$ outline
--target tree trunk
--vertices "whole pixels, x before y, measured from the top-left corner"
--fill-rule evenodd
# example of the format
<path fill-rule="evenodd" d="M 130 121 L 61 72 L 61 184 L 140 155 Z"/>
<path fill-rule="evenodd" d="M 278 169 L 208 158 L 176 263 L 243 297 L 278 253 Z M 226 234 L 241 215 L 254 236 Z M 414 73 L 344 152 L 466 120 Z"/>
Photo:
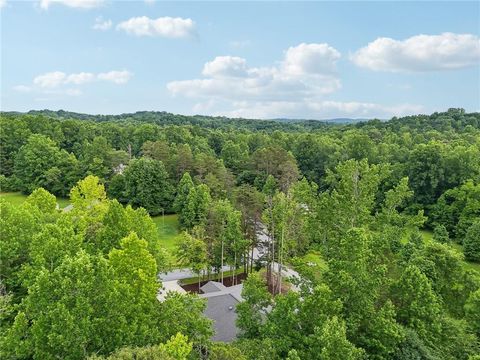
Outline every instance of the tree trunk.
<path fill-rule="evenodd" d="M 223 286 L 224 280 L 224 273 L 223 269 L 224 263 L 224 241 L 222 236 L 221 253 L 221 282 Z"/>
<path fill-rule="evenodd" d="M 281 239 L 280 240 L 279 252 L 278 261 L 279 259 L 278 274 L 278 293 L 281 293 L 282 279 L 282 272 L 281 274 L 283 262 L 283 251 L 284 231 L 284 227 L 282 227 Z"/>

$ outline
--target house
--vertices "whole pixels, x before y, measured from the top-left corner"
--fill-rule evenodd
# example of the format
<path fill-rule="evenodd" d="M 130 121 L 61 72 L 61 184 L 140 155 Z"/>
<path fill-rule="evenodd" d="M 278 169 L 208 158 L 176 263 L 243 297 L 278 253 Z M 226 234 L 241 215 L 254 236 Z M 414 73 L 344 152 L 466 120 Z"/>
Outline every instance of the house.
<path fill-rule="evenodd" d="M 228 342 L 232 341 L 237 337 L 238 331 L 236 324 L 237 315 L 236 311 L 236 305 L 243 300 L 241 296 L 243 285 L 241 284 L 229 287 L 225 287 L 221 282 L 210 281 L 201 287 L 203 294 L 199 294 L 199 297 L 207 299 L 207 306 L 205 310 L 205 315 L 209 318 L 213 320 L 213 325 L 215 333 L 211 340 L 215 341 Z"/>

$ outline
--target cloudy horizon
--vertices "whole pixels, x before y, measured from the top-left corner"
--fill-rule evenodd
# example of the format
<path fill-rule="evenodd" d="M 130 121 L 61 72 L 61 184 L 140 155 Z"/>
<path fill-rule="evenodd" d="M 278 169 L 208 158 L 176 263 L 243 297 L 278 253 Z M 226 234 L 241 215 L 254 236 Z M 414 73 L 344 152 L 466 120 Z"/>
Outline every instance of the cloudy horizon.
<path fill-rule="evenodd" d="M 265 119 L 280 118 L 324 119 L 345 117 L 356 118 L 384 118 L 445 110 L 450 107 L 462 107 L 469 111 L 480 111 L 480 42 L 478 26 L 479 3 L 364 3 L 358 2 L 328 3 L 181 3 L 142 1 L 122 3 L 98 0 L 42 0 L 23 3 L 1 0 L 2 25 L 1 110 L 6 111 L 27 111 L 33 109 L 57 109 L 94 114 L 114 114 L 150 110 L 176 113 Z"/>

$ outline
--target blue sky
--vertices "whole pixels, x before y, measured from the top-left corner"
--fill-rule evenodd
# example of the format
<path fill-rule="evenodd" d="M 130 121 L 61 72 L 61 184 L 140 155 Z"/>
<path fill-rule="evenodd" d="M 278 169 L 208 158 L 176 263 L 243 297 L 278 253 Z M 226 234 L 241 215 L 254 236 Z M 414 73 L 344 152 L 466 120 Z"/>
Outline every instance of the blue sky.
<path fill-rule="evenodd" d="M 479 2 L 195 2 L 72 0 L 0 1 L 1 13 L 1 110 L 60 109 L 89 113 L 115 114 L 145 110 L 154 110 L 185 114 L 223 115 L 236 117 L 279 118 L 387 117 L 445 110 L 450 107 L 462 107 L 469 111 L 480 111 L 480 7 Z"/>

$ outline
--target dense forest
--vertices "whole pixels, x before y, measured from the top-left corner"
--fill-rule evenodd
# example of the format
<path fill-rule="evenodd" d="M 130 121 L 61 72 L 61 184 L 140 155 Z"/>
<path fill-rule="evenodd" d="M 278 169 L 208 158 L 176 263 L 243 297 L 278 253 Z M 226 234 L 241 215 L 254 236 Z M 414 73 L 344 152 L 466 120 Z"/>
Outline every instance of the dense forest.
<path fill-rule="evenodd" d="M 462 109 L 450 109 L 446 112 L 348 124 L 333 124 L 315 121 L 269 121 L 188 116 L 149 112 L 111 116 L 97 116 L 63 112 L 2 113 L 0 120 L 0 187 L 2 192 L 19 191 L 30 196 L 19 206 L 0 199 L 0 358 L 5 359 L 330 359 L 461 359 L 480 360 L 480 191 L 480 113 L 467 113 Z M 195 295 L 170 294 L 162 303 L 155 298 L 160 285 L 157 274 L 172 267 L 151 217 L 161 214 L 177 214 L 183 234 L 177 250 L 178 262 L 198 273 L 222 271 L 224 264 L 248 274 L 237 310 L 240 337 L 232 343 L 211 342 L 212 325 L 202 314 L 205 303 Z M 296 284 L 289 284 L 274 267 L 294 264 L 303 277 Z M 269 238 L 263 260 L 254 262 L 253 249 L 258 246 L 258 231 L 264 231 Z M 311 252 L 319 254 L 323 264 L 320 272 L 298 259 Z M 69 212 L 58 209 L 56 197 L 71 199 Z M 433 233 L 427 242 L 421 231 Z"/>

